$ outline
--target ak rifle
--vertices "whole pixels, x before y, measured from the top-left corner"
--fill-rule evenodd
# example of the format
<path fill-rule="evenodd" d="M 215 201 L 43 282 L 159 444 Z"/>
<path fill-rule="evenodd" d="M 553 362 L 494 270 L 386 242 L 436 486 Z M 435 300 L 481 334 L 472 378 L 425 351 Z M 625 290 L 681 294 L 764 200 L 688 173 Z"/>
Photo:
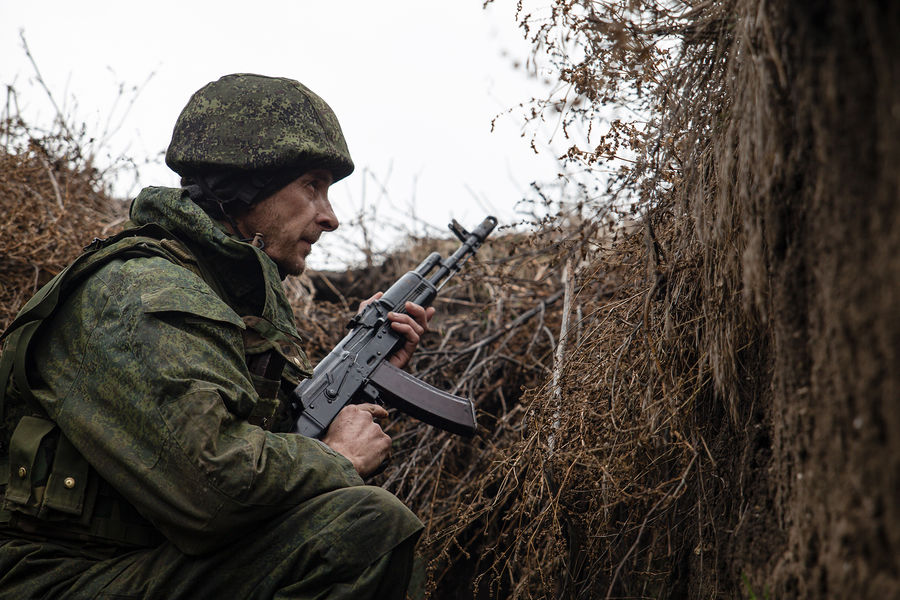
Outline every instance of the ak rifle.
<path fill-rule="evenodd" d="M 426 308 L 431 305 L 438 292 L 478 249 L 497 224 L 495 217 L 487 217 L 474 231 L 468 232 L 454 220 L 448 226 L 462 243 L 458 250 L 446 259 L 436 252 L 432 253 L 415 269 L 403 275 L 378 299 L 370 303 L 348 323 L 350 331 L 336 347 L 316 367 L 311 378 L 301 382 L 293 391 L 293 401 L 302 411 L 296 425 L 296 432 L 309 437 L 320 437 L 340 411 L 349 403 L 375 402 L 396 408 L 428 424 L 459 435 L 471 437 L 477 428 L 472 400 L 442 391 L 391 365 L 387 360 L 405 342 L 405 338 L 393 330 L 387 316 L 389 312 L 404 313 L 407 300 Z"/>

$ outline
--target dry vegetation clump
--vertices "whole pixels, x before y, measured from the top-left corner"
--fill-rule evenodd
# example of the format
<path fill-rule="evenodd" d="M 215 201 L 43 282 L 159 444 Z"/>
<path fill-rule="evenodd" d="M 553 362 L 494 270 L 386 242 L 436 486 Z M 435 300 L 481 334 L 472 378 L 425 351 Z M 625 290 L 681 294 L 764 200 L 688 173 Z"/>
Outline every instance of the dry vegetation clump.
<path fill-rule="evenodd" d="M 66 126 L 49 131 L 39 131 L 26 125 L 19 117 L 12 115 L 0 121 L 0 267 L 0 329 L 5 329 L 21 306 L 37 289 L 65 267 L 93 237 L 105 237 L 113 224 L 121 221 L 127 208 L 122 202 L 112 199 L 105 188 L 103 174 L 92 166 L 91 159 L 83 155 L 79 135 L 73 135 Z"/>

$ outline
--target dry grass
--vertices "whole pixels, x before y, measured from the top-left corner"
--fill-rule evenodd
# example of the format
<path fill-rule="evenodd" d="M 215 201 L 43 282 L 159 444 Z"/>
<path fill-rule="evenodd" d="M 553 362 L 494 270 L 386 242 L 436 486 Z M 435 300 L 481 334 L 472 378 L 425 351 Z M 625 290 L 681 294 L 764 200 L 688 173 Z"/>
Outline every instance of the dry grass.
<path fill-rule="evenodd" d="M 28 127 L 14 115 L 4 120 L 0 129 L 0 199 L 0 279 L 0 329 L 7 326 L 18 309 L 40 286 L 65 267 L 93 237 L 108 235 L 111 225 L 122 221 L 126 207 L 124 203 L 111 199 L 103 188 L 102 176 L 81 153 L 79 143 L 67 131 L 41 132 Z"/>

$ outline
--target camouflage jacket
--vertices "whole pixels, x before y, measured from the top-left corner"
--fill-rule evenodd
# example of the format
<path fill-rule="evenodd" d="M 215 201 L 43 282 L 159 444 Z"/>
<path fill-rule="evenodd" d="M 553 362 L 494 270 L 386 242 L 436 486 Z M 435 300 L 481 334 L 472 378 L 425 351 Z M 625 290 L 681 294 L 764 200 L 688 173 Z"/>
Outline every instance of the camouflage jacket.
<path fill-rule="evenodd" d="M 331 490 L 363 483 L 349 461 L 316 440 L 285 432 L 285 424 L 267 429 L 256 425 L 277 417 L 277 382 L 261 380 L 248 369 L 248 358 L 264 350 L 276 350 L 284 359 L 284 376 L 291 385 L 310 368 L 297 344 L 298 336 L 276 266 L 261 250 L 233 238 L 177 189 L 149 188 L 142 191 L 130 209 L 133 225 L 156 223 L 171 233 L 202 266 L 204 276 L 162 257 L 151 256 L 109 261 L 78 286 L 43 324 L 31 345 L 28 381 L 41 412 L 88 463 L 92 471 L 180 550 L 191 555 L 211 551 L 287 509 Z M 6 415 L 27 414 L 11 394 Z M 91 515 L 78 515 L 85 524 Z"/>

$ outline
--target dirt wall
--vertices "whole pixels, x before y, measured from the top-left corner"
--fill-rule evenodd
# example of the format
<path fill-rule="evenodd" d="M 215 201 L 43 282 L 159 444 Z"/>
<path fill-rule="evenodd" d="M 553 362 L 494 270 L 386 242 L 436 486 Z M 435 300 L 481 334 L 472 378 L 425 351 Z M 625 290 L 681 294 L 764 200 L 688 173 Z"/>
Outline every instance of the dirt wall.
<path fill-rule="evenodd" d="M 900 190 L 897 165 L 900 158 L 900 44 L 895 33 L 900 25 L 900 10 L 895 3 L 827 2 L 814 8 L 789 5 L 779 17 L 781 30 L 792 34 L 782 40 L 786 85 L 775 94 L 786 128 L 771 132 L 785 159 L 780 194 L 762 198 L 758 205 L 768 267 L 768 304 L 774 348 L 772 398 L 774 470 L 779 474 L 775 494 L 778 520 L 787 534 L 787 546 L 770 573 L 776 589 L 788 596 L 806 597 L 883 598 L 900 596 L 900 348 Z"/>

